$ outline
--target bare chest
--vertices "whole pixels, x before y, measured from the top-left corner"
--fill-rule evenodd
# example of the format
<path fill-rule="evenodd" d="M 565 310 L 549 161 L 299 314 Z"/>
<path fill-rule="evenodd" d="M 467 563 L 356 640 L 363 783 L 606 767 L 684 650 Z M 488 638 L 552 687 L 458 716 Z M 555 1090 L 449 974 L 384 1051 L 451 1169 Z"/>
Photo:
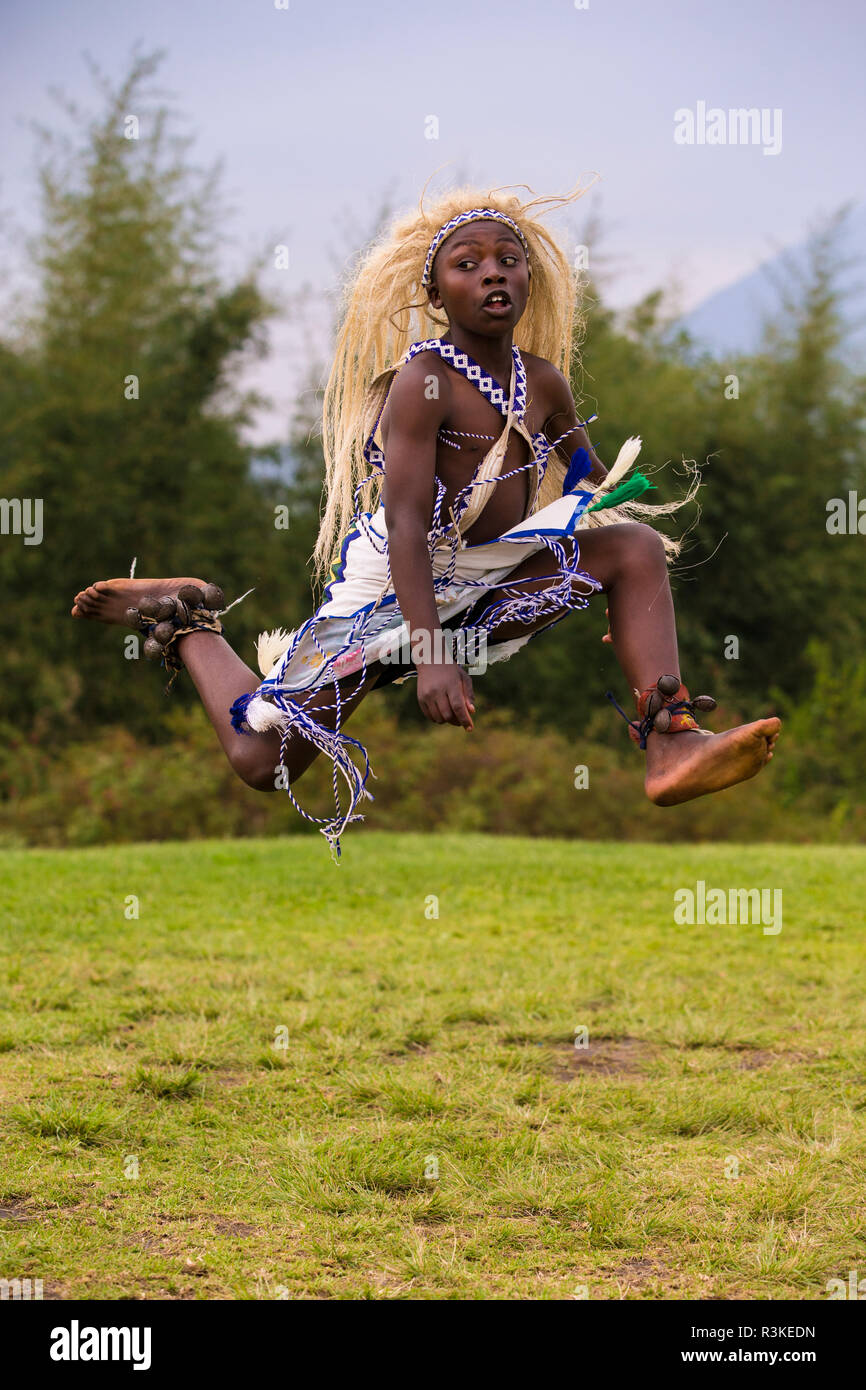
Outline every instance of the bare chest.
<path fill-rule="evenodd" d="M 436 473 L 445 488 L 442 513 L 446 516 L 461 492 L 472 480 L 482 460 L 503 432 L 505 417 L 468 381 L 459 377 L 452 385 L 452 408 L 440 431 L 436 445 Z M 498 482 L 488 491 L 486 503 L 480 516 L 464 533 L 469 544 L 483 543 L 520 522 L 526 515 L 532 494 L 534 467 L 527 467 L 531 458 L 530 445 L 520 432 L 512 428 Z M 531 435 L 542 430 L 543 413 L 533 400 L 530 388 L 524 424 Z"/>

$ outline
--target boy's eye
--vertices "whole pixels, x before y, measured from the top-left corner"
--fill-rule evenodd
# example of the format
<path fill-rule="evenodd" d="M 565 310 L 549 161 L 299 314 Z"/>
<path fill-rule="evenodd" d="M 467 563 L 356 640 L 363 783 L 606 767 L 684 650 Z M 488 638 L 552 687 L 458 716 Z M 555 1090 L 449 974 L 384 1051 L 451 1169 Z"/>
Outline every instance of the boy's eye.
<path fill-rule="evenodd" d="M 457 264 L 457 268 L 461 269 L 465 267 L 473 268 L 477 263 L 470 258 L 463 258 Z M 516 265 L 518 260 L 517 256 L 511 253 L 507 253 L 499 259 L 504 263 L 507 262 Z"/>

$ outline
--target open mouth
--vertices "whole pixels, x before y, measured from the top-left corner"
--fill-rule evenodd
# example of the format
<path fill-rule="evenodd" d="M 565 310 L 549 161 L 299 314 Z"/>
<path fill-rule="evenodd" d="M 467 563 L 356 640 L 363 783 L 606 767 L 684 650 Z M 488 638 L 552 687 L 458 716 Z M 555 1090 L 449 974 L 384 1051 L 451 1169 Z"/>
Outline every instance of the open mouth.
<path fill-rule="evenodd" d="M 482 308 L 495 312 L 504 313 L 512 307 L 512 303 L 509 295 L 503 291 L 494 291 L 489 294 L 482 303 Z"/>

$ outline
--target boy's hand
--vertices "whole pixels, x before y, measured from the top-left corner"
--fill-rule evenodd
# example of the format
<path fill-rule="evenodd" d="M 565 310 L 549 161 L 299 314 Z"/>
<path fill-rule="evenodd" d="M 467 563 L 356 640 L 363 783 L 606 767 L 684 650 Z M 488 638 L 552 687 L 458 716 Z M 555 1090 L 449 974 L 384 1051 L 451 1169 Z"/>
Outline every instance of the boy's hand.
<path fill-rule="evenodd" d="M 425 716 L 434 722 L 460 725 L 469 730 L 473 729 L 472 715 L 475 710 L 472 683 L 468 673 L 455 661 L 422 664 L 418 668 L 418 702 Z"/>
<path fill-rule="evenodd" d="M 602 643 L 612 643 L 613 640 L 610 628 L 609 617 L 609 609 L 606 608 L 605 615 L 608 620 L 608 629 L 607 634 L 602 637 Z"/>

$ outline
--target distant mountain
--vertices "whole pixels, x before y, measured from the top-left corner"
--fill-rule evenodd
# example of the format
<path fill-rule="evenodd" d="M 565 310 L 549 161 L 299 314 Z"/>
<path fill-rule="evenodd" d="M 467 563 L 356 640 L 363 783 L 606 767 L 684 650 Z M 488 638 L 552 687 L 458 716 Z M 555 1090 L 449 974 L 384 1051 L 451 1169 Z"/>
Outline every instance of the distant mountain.
<path fill-rule="evenodd" d="M 754 271 L 712 295 L 673 326 L 687 329 L 699 346 L 719 355 L 740 351 L 750 352 L 759 346 L 764 318 L 781 316 L 780 296 L 775 284 L 781 279 L 788 284 L 785 265 L 792 263 L 802 272 L 808 264 L 806 240 L 771 257 Z M 844 316 L 851 329 L 843 349 L 845 358 L 851 365 L 866 366 L 866 203 L 852 209 L 839 231 L 837 246 L 841 258 L 859 257 L 861 263 L 841 272 L 839 282 L 845 292 Z"/>

